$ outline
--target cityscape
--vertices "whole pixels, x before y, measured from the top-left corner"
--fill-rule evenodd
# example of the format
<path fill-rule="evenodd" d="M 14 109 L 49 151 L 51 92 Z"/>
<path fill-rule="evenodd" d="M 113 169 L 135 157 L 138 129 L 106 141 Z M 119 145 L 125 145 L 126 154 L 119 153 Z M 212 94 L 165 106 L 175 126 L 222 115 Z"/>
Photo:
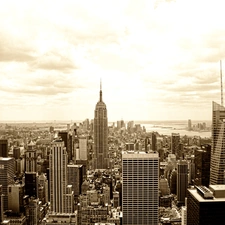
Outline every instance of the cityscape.
<path fill-rule="evenodd" d="M 148 132 L 143 124 L 137 124 L 132 121 L 125 123 L 122 119 L 109 126 L 107 112 L 107 107 L 103 100 L 102 84 L 100 84 L 99 98 L 94 111 L 94 119 L 87 119 L 82 122 L 70 124 L 27 123 L 1 124 L 0 131 L 0 158 L 1 224 L 66 224 L 83 225 L 158 224 L 186 224 L 190 225 L 199 224 L 223 224 L 222 219 L 223 215 L 222 210 L 225 205 L 225 192 L 224 135 L 225 129 L 223 120 L 225 116 L 225 108 L 219 104 L 213 102 L 212 115 L 212 124 L 208 128 L 205 122 L 193 124 L 189 118 L 187 122 L 186 131 L 212 131 L 211 137 L 189 136 L 173 132 L 169 135 L 160 134 L 156 131 Z"/>
<path fill-rule="evenodd" d="M 200 1 L 188 0 L 141 0 L 107 1 L 103 0 L 63 1 L 19 1 L 12 0 L 2 2 L 0 9 L 0 26 L 1 30 L 0 47 L 0 97 L 1 101 L 0 120 L 0 224 L 17 225 L 166 225 L 224 225 L 225 191 L 225 108 L 223 102 L 223 57 L 225 35 L 223 2 L 219 0 Z"/>

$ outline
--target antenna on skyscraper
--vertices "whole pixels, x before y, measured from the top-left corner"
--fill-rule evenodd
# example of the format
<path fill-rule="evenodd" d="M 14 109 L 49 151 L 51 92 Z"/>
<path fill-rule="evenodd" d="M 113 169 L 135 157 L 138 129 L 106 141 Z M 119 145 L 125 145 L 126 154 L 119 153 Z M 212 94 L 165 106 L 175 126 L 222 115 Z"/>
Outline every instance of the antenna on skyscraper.
<path fill-rule="evenodd" d="M 222 62 L 220 59 L 220 71 L 221 85 L 221 106 L 223 106 L 223 88 L 222 75 Z"/>

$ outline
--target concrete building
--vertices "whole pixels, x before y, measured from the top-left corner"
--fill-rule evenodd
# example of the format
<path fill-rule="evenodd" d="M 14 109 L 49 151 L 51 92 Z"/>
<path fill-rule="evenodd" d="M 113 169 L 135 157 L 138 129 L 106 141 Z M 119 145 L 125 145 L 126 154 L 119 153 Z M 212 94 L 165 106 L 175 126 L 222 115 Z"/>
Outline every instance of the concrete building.
<path fill-rule="evenodd" d="M 25 185 L 23 184 L 10 184 L 12 185 L 8 185 L 8 209 L 11 210 L 16 213 L 22 213 L 24 211 L 23 204 L 23 199 L 25 191 Z"/>
<path fill-rule="evenodd" d="M 141 152 L 137 153 L 126 153 L 122 154 L 122 169 L 123 173 L 122 198 L 123 225 L 129 224 L 130 225 L 135 224 L 158 225 L 158 216 L 159 194 L 158 195 L 159 187 L 159 160 L 158 153 L 149 153 Z"/>
<path fill-rule="evenodd" d="M 103 222 L 107 222 L 108 212 L 108 207 L 104 207 L 98 206 L 99 207 L 92 206 L 88 206 L 86 207 L 82 207 L 81 212 L 81 224 L 84 225 L 94 225 L 96 223 Z"/>
<path fill-rule="evenodd" d="M 67 214 L 65 213 L 61 214 L 57 213 L 53 214 L 47 214 L 45 218 L 43 219 L 42 224 L 43 225 L 55 225 L 59 224 L 68 225 L 77 225 L 77 214 L 76 212 L 72 214 Z"/>

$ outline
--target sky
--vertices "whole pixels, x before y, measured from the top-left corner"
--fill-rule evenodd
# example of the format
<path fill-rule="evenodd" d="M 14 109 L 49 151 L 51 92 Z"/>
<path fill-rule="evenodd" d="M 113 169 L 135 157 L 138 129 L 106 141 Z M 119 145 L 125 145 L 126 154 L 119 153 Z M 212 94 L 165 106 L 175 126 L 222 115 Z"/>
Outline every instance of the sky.
<path fill-rule="evenodd" d="M 212 120 L 212 101 L 221 102 L 220 76 L 220 59 L 225 69 L 225 24 L 224 1 L 213 0 L 95 0 L 47 1 L 43 0 L 25 1 L 10 0 L 1 2 L 0 13 L 0 121 L 11 120 L 15 121 L 26 120 L 78 120 L 93 119 L 95 106 L 99 99 L 100 79 L 102 83 L 103 99 L 107 107 L 109 121 L 124 120 Z"/>

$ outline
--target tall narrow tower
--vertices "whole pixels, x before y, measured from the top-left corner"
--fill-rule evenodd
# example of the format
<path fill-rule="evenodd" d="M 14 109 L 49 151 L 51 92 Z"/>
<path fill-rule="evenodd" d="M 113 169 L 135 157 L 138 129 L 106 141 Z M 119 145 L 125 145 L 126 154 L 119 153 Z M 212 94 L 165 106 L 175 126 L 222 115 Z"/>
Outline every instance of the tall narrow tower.
<path fill-rule="evenodd" d="M 179 205 L 185 205 L 185 197 L 187 196 L 188 178 L 188 165 L 186 161 L 184 160 L 180 160 L 178 163 L 177 168 L 178 166 L 177 179 L 177 201 Z"/>
<path fill-rule="evenodd" d="M 93 165 L 93 169 L 107 169 L 108 167 L 108 122 L 106 104 L 103 102 L 102 97 L 102 92 L 101 81 L 100 83 L 100 98 L 96 105 L 95 109 L 94 118 L 94 152 Z"/>
<path fill-rule="evenodd" d="M 51 208 L 51 212 L 56 213 L 72 213 L 73 211 L 72 201 L 73 195 L 72 191 L 70 187 L 72 185 L 67 185 L 67 165 L 68 155 L 64 146 L 64 142 L 60 140 L 55 140 L 52 144 L 51 148 L 51 152 L 49 156 L 50 178 L 50 196 Z"/>
<path fill-rule="evenodd" d="M 212 112 L 212 148 L 211 155 L 210 176 L 210 184 L 224 184 L 225 159 L 225 107 L 214 102 L 213 101 Z"/>

